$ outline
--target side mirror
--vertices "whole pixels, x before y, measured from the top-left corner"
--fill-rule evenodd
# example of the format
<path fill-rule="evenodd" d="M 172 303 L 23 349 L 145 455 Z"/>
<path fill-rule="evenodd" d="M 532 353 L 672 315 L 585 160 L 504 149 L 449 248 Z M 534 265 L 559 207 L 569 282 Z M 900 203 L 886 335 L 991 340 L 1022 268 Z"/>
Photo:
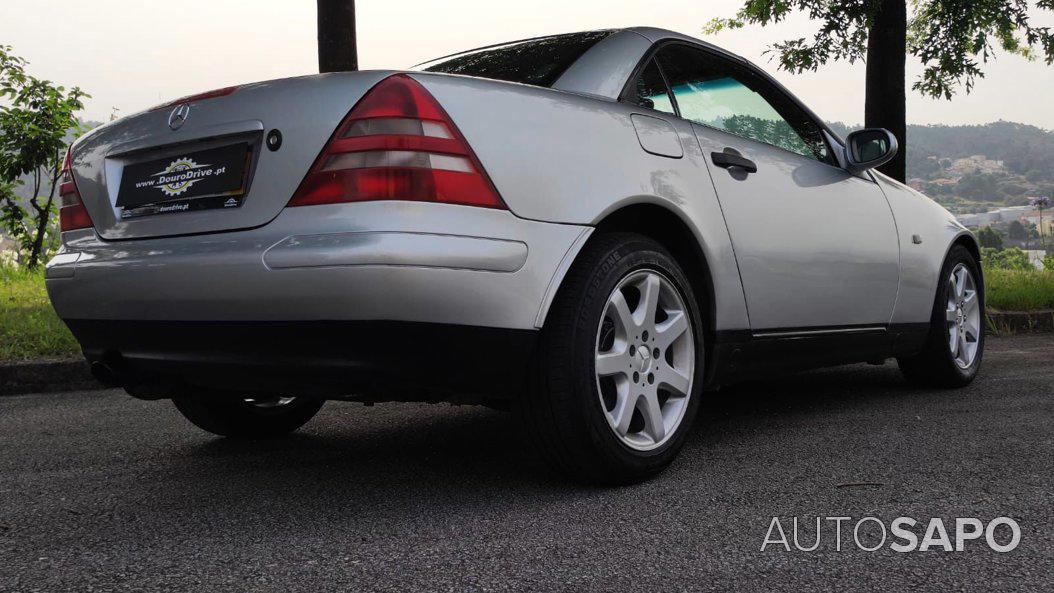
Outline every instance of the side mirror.
<path fill-rule="evenodd" d="M 899 148 L 896 138 L 890 131 L 879 128 L 856 130 L 849 134 L 846 140 L 845 156 L 846 168 L 853 173 L 859 173 L 883 165 L 895 157 Z"/>

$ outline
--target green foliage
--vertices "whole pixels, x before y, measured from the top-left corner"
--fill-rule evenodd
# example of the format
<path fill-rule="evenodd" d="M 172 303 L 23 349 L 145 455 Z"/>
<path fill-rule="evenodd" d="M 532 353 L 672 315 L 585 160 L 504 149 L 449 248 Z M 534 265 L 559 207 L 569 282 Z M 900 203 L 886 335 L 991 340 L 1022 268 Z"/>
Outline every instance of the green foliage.
<path fill-rule="evenodd" d="M 983 248 L 988 248 L 998 252 L 1003 249 L 1003 239 L 1001 233 L 989 226 L 987 226 L 978 230 L 977 237 L 979 242 Z"/>
<path fill-rule="evenodd" d="M 1013 240 L 1020 241 L 1026 240 L 1027 236 L 1027 231 L 1020 221 L 1015 220 L 1010 223 L 1008 230 L 1008 237 Z"/>
<path fill-rule="evenodd" d="M 997 193 L 998 185 L 998 180 L 995 175 L 987 174 L 970 173 L 960 178 L 956 185 L 957 192 L 964 197 L 972 199 L 982 199 L 993 196 Z"/>
<path fill-rule="evenodd" d="M 912 87 L 926 96 L 950 98 L 958 85 L 970 92 L 976 79 L 984 76 L 981 66 L 991 58 L 996 47 L 1032 60 L 1036 58 L 1037 49 L 1048 64 L 1054 62 L 1054 35 L 1049 28 L 1032 26 L 1029 13 L 1030 2 L 1023 0 L 914 0 L 909 3 L 908 52 L 922 62 L 925 70 Z M 795 12 L 803 12 L 819 23 L 819 29 L 811 39 L 803 37 L 773 44 L 770 49 L 777 54 L 780 67 L 791 72 L 813 71 L 830 61 L 846 60 L 852 63 L 865 57 L 870 26 L 881 3 L 877 0 L 747 0 L 734 18 L 712 19 L 704 29 L 708 33 L 740 28 L 749 24 L 766 25 L 782 21 Z M 1037 9 L 1054 10 L 1054 0 L 1038 0 L 1033 3 Z"/>
<path fill-rule="evenodd" d="M 77 87 L 68 89 L 29 75 L 25 69 L 27 61 L 11 53 L 10 46 L 0 46 L 0 99 L 5 100 L 0 107 L 0 224 L 18 243 L 22 257 L 28 267 L 36 267 L 55 239 L 54 224 L 58 208 L 56 188 L 67 144 L 66 137 L 70 131 L 79 129 L 75 113 L 84 107 L 82 100 L 88 96 Z M 27 174 L 32 181 L 33 190 L 27 204 L 16 196 L 14 186 Z M 40 194 L 43 188 L 48 188 L 46 196 Z"/>
<path fill-rule="evenodd" d="M 982 263 L 985 270 L 1005 270 L 1034 271 L 1035 267 L 1030 262 L 1026 252 L 1018 248 L 998 249 L 982 246 Z"/>
<path fill-rule="evenodd" d="M 1044 268 L 1048 271 L 1054 272 L 1054 254 L 1049 254 L 1051 255 L 1046 255 L 1043 259 Z"/>
<path fill-rule="evenodd" d="M 21 360 L 45 357 L 71 357 L 79 355 L 79 346 L 68 329 L 55 313 L 46 294 L 42 270 L 28 270 L 0 264 L 0 360 Z"/>
<path fill-rule="evenodd" d="M 1030 311 L 1054 309 L 1054 270 L 1013 270 L 985 268 L 985 284 L 986 304 L 989 309 L 1004 311 Z"/>

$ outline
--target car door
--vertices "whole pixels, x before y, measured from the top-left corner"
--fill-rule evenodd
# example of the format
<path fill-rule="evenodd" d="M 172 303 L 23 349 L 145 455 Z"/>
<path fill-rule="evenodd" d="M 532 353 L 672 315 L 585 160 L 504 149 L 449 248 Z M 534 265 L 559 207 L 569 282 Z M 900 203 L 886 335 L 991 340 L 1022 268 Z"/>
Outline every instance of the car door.
<path fill-rule="evenodd" d="M 887 325 L 891 317 L 899 283 L 899 249 L 894 219 L 882 190 L 870 179 L 856 176 L 839 167 L 821 127 L 791 97 L 747 65 L 702 48 L 678 43 L 660 48 L 655 57 L 671 89 L 679 116 L 692 121 L 722 208 L 742 280 L 751 328 L 755 333 L 818 328 L 837 329 Z"/>

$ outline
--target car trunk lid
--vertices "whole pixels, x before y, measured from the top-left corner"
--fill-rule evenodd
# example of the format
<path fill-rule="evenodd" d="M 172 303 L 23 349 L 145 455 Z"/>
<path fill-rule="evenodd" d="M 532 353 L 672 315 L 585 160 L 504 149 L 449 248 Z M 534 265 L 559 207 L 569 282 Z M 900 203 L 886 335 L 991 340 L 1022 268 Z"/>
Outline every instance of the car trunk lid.
<path fill-rule="evenodd" d="M 372 71 L 309 76 L 250 84 L 219 96 L 206 94 L 130 116 L 96 129 L 77 142 L 71 152 L 72 171 L 81 198 L 99 235 L 108 240 L 133 239 L 227 231 L 261 226 L 276 217 L 286 204 L 343 117 L 369 89 L 392 72 Z"/>

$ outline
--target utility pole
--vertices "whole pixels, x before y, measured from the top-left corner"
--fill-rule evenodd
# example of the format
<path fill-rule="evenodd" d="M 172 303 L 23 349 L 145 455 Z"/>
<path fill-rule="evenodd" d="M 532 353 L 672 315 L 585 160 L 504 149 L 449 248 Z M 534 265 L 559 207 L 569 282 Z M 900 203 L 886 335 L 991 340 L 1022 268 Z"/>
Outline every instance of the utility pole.
<path fill-rule="evenodd" d="M 358 70 L 354 0 L 317 0 L 317 22 L 319 71 L 323 73 L 328 72 L 353 71 Z"/>

